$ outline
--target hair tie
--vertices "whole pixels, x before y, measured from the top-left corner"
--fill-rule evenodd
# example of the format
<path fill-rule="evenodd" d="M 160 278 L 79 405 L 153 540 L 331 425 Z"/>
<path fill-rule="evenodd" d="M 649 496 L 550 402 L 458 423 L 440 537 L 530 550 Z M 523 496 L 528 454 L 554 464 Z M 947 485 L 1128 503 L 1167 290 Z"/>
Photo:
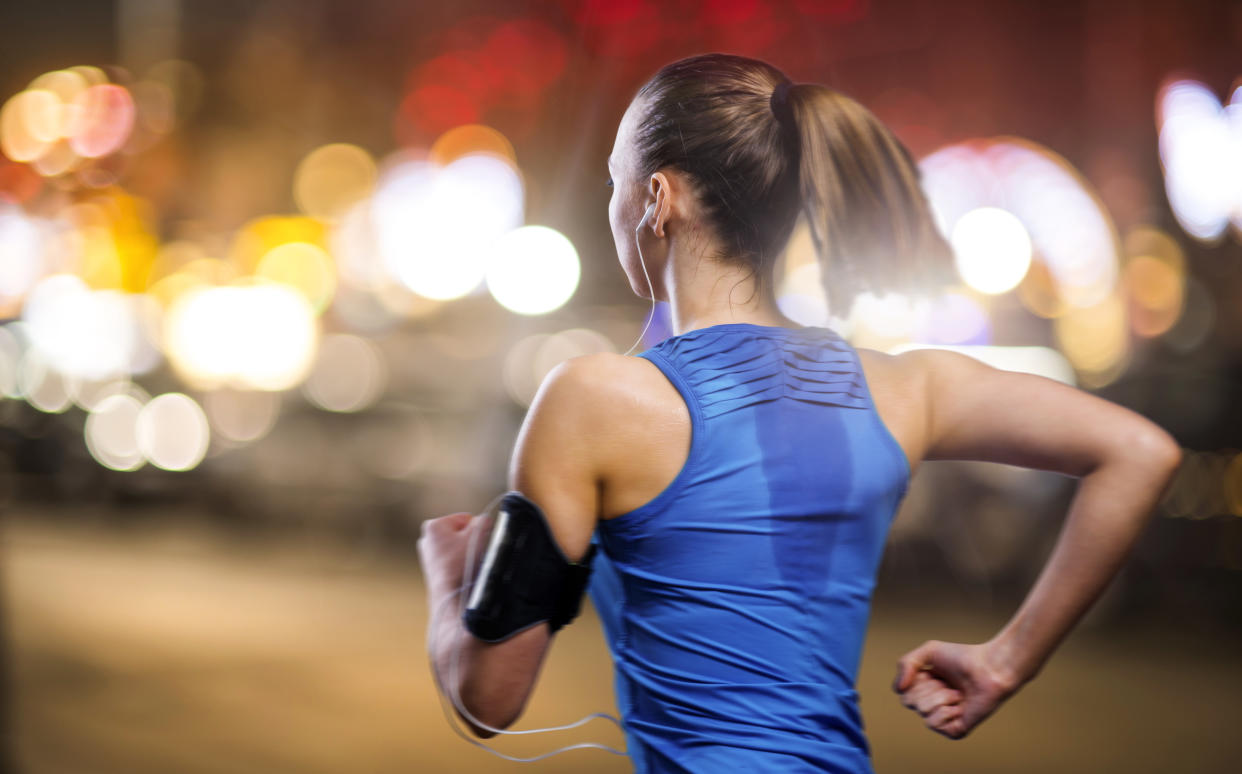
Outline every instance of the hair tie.
<path fill-rule="evenodd" d="M 792 117 L 788 102 L 788 93 L 790 89 L 794 84 L 789 80 L 784 80 L 775 87 L 770 98 L 770 105 L 773 112 L 779 120 L 784 121 Z"/>

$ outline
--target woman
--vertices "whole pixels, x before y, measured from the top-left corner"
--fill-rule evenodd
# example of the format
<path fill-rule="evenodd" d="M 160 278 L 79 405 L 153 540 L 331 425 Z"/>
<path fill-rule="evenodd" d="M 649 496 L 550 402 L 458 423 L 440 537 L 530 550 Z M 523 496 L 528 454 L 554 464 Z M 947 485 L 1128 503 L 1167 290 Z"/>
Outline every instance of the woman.
<path fill-rule="evenodd" d="M 609 162 L 613 193 L 608 212 L 619 258 L 636 295 L 669 302 L 675 334 L 636 358 L 607 353 L 571 359 L 550 372 L 527 416 L 513 456 L 508 485 L 541 507 L 557 544 L 570 561 L 599 544 L 590 590 L 611 646 L 629 751 L 637 771 L 871 771 L 854 687 L 875 575 L 888 527 L 920 460 L 985 460 L 1060 472 L 1081 479 L 1059 540 L 1030 594 L 1008 624 L 986 643 L 960 644 L 928 640 L 899 659 L 893 689 L 932 731 L 960 740 L 1031 678 L 1114 576 L 1180 461 L 1180 448 L 1166 432 L 1136 413 L 1050 379 L 995 369 L 948 350 L 916 350 L 895 356 L 851 346 L 829 328 L 796 326 L 777 310 L 772 269 L 801 212 L 812 230 L 832 310 L 845 310 L 858 291 L 924 289 L 944 276 L 950 253 L 933 225 L 910 153 L 861 105 L 822 85 L 792 84 L 777 68 L 753 59 L 711 53 L 669 64 L 642 87 L 622 118 Z M 429 648 L 442 678 L 458 655 L 451 688 L 477 723 L 503 729 L 519 717 L 552 636 L 549 625 L 535 625 L 498 644 L 484 643 L 447 615 L 430 631 Z M 432 608 L 439 608 L 461 584 L 467 543 L 480 527 L 461 513 L 427 522 L 420 545 Z"/>

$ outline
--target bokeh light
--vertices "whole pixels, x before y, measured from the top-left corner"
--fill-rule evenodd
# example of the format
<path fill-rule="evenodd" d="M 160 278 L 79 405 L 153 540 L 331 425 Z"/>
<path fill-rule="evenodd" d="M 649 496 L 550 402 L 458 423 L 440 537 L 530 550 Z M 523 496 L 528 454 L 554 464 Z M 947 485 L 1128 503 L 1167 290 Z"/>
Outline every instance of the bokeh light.
<path fill-rule="evenodd" d="M 514 167 L 492 155 L 466 155 L 443 167 L 424 161 L 404 161 L 383 174 L 371 207 L 379 252 L 392 275 L 409 289 L 429 298 L 443 300 L 465 296 L 483 281 L 486 262 L 500 237 L 521 224 L 524 206 L 522 181 Z"/>
<path fill-rule="evenodd" d="M 369 153 L 356 145 L 336 143 L 319 147 L 306 156 L 299 164 L 294 177 L 294 198 L 301 210 L 308 215 L 325 220 L 334 220 L 341 216 L 353 205 L 371 193 L 376 181 L 377 171 L 375 162 Z"/>
<path fill-rule="evenodd" d="M 203 406 L 211 427 L 220 438 L 236 443 L 249 443 L 261 439 L 269 433 L 276 423 L 281 409 L 281 393 L 275 392 L 223 388 L 209 392 L 204 396 Z"/>
<path fill-rule="evenodd" d="M 75 275 L 57 274 L 42 279 L 26 297 L 23 313 L 33 348 L 39 351 L 49 366 L 68 376 L 84 379 L 100 379 L 142 370 L 153 355 L 147 338 L 143 336 L 137 298 L 112 290 L 91 290 Z"/>
<path fill-rule="evenodd" d="M 115 394 L 101 401 L 88 415 L 84 430 L 86 444 L 91 456 L 103 466 L 117 471 L 131 471 L 142 467 L 146 461 L 138 442 L 138 420 L 143 408 L 142 402 L 128 394 Z"/>
<path fill-rule="evenodd" d="M 961 216 L 953 227 L 950 240 L 954 250 L 957 269 L 963 280 L 974 289 L 987 294 L 1005 293 L 1015 287 L 1025 275 L 1031 262 L 1031 241 L 1021 222 L 1012 214 L 997 207 L 982 207 L 970 211 Z"/>
<path fill-rule="evenodd" d="M 289 242 L 273 248 L 261 259 L 255 271 L 257 277 L 286 285 L 300 292 L 317 314 L 326 309 L 335 293 L 336 275 L 331 258 L 327 252 L 316 245 L 305 242 Z"/>
<path fill-rule="evenodd" d="M 138 447 L 144 457 L 154 466 L 171 471 L 185 471 L 196 467 L 206 455 L 210 438 L 208 421 L 201 407 L 189 396 L 179 393 L 167 393 L 154 398 L 141 408 L 135 424 L 135 433 Z"/>
<path fill-rule="evenodd" d="M 495 255 L 487 265 L 486 278 L 489 291 L 501 306 L 520 314 L 531 315 L 544 314 L 561 307 L 567 302 L 577 288 L 581 270 L 577 251 L 569 239 L 556 230 L 541 226 L 526 226 L 514 230 L 503 236 L 495 246 Z"/>
<path fill-rule="evenodd" d="M 20 299 L 41 275 L 44 267 L 45 239 L 38 224 L 16 207 L 0 202 L 0 306 L 10 301 Z"/>
<path fill-rule="evenodd" d="M 1223 236 L 1232 216 L 1237 226 L 1242 227 L 1242 90 L 1234 90 L 1228 110 L 1205 84 L 1192 80 L 1183 79 L 1165 83 L 1157 97 L 1160 158 L 1163 166 L 1168 200 L 1179 223 L 1189 236 L 1207 242 L 1215 241 Z"/>
<path fill-rule="evenodd" d="M 372 342 L 357 336 L 348 334 L 332 334 L 325 337 L 320 344 L 317 361 L 303 388 L 305 395 L 316 405 L 326 410 L 336 412 L 356 412 L 371 406 L 382 394 L 387 382 L 387 371 L 381 352 Z"/>
<path fill-rule="evenodd" d="M 506 354 L 503 371 L 504 390 L 514 402 L 523 407 L 530 405 L 548 373 L 559 364 L 573 357 L 604 352 L 616 352 L 615 346 L 605 335 L 591 329 L 577 328 L 553 333 L 542 333 L 524 337 L 513 345 Z"/>
<path fill-rule="evenodd" d="M 264 390 L 283 390 L 301 383 L 313 363 L 318 334 L 314 311 L 301 293 L 279 283 L 260 283 L 249 285 L 195 288 L 179 297 L 167 313 L 163 339 L 166 353 L 179 374 L 191 384 L 204 390 L 222 386 Z"/>

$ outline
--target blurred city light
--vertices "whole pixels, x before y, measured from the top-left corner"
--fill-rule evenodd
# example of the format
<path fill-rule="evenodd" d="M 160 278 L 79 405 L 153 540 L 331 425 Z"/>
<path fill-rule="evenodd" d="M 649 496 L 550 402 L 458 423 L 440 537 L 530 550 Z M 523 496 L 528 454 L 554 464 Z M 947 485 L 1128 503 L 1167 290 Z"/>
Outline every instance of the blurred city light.
<path fill-rule="evenodd" d="M 306 156 L 299 164 L 294 177 L 294 198 L 301 210 L 310 216 L 326 220 L 335 220 L 373 191 L 377 175 L 376 164 L 368 152 L 355 145 L 337 143 L 319 147 Z"/>
<path fill-rule="evenodd" d="M 179 393 L 167 393 L 152 399 L 142 407 L 138 414 L 135 426 L 135 435 L 138 447 L 144 457 L 154 466 L 171 471 L 184 471 L 196 467 L 206 455 L 210 438 L 208 422 L 202 408 L 189 396 Z"/>
<path fill-rule="evenodd" d="M 1170 204 L 1179 223 L 1191 237 L 1212 243 L 1222 237 L 1232 218 L 1236 229 L 1242 230 L 1242 88 L 1235 89 L 1227 108 L 1206 85 L 1197 81 L 1183 79 L 1165 83 L 1157 98 L 1160 160 L 1164 169 L 1166 190 Z"/>
<path fill-rule="evenodd" d="M 542 226 L 525 226 L 505 234 L 494 246 L 494 255 L 487 264 L 486 279 L 489 290 L 498 303 L 510 310 L 525 315 L 545 314 L 561 307 L 570 299 L 577 288 L 581 270 L 577 251 L 568 238 L 553 229 Z"/>
<path fill-rule="evenodd" d="M 402 161 L 384 172 L 371 205 L 378 249 L 391 275 L 415 292 L 432 299 L 445 300 L 465 296 L 483 282 L 486 263 L 501 236 L 522 224 L 524 205 L 523 183 L 515 168 L 506 160 L 498 156 L 475 154 L 463 156 L 442 167 L 427 161 Z"/>
<path fill-rule="evenodd" d="M 959 273 L 968 285 L 982 293 L 997 294 L 1012 290 L 1022 279 L 1028 270 L 1031 259 L 1031 241 L 1021 222 L 1011 213 L 997 207 L 980 207 L 963 214 L 954 225 L 950 237 Z"/>
<path fill-rule="evenodd" d="M 278 418 L 282 401 L 280 392 L 222 388 L 207 392 L 203 399 L 203 406 L 211 427 L 219 437 L 233 443 L 249 443 L 261 439 L 271 431 Z"/>
<path fill-rule="evenodd" d="M 313 363 L 318 337 L 314 311 L 303 295 L 289 287 L 277 282 L 221 287 L 201 287 L 190 290 L 177 299 L 167 313 L 163 339 L 166 353 L 179 374 L 191 384 L 202 389 L 213 389 L 221 386 L 265 390 L 283 390 L 301 383 Z"/>
<path fill-rule="evenodd" d="M 303 391 L 309 399 L 319 407 L 329 411 L 346 413 L 359 411 L 373 404 L 386 388 L 387 372 L 381 353 L 375 345 L 363 338 L 348 334 L 333 334 L 324 337 L 320 344 L 316 363 L 303 387 Z"/>
<path fill-rule="evenodd" d="M 91 456 L 103 466 L 120 471 L 136 470 L 146 463 L 146 459 L 139 447 L 137 430 L 139 416 L 143 409 L 143 403 L 131 395 L 123 394 L 114 394 L 102 400 L 88 415 L 84 430 L 86 444 Z"/>

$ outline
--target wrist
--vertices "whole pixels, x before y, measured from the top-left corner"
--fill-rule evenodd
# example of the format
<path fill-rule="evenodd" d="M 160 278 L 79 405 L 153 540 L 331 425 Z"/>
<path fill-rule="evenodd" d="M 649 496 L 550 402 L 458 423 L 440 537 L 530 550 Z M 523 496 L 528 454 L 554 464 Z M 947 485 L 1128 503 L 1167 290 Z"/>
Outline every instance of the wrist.
<path fill-rule="evenodd" d="M 1007 695 L 1016 691 L 1033 677 L 1035 670 L 1026 665 L 1016 644 L 1011 638 L 1001 634 L 985 643 L 983 660 L 986 668 L 992 679 Z"/>

